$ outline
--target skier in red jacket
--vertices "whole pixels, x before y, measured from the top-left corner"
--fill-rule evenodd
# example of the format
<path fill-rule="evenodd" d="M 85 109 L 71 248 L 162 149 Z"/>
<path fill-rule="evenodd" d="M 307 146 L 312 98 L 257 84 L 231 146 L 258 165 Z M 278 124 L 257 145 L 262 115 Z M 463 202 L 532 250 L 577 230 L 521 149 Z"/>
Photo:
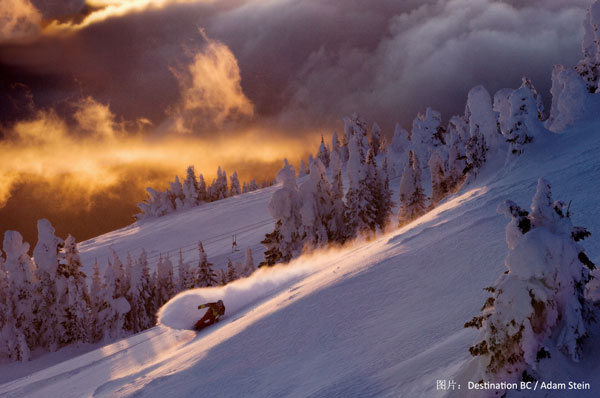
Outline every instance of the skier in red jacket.
<path fill-rule="evenodd" d="M 212 302 L 200 305 L 198 309 L 208 308 L 208 309 L 204 316 L 195 324 L 194 328 L 199 331 L 205 327 L 211 325 L 216 322 L 218 322 L 220 317 L 224 315 L 225 311 L 225 307 L 222 300 L 218 300 L 217 302 Z"/>

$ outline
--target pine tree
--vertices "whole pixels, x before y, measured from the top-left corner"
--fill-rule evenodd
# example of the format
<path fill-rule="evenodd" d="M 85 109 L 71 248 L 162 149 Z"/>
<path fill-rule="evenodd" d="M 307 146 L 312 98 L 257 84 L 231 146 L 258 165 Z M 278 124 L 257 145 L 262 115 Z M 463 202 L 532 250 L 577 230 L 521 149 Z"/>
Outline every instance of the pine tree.
<path fill-rule="evenodd" d="M 447 177 L 449 190 L 453 190 L 460 186 L 464 180 L 467 164 L 466 149 L 460 132 L 465 130 L 465 124 L 463 118 L 455 116 L 450 119 L 448 126 L 449 145 L 448 152 L 448 170 Z"/>
<path fill-rule="evenodd" d="M 446 131 L 441 125 L 441 114 L 431 108 L 427 108 L 425 114 L 420 114 L 414 119 L 411 134 L 411 147 L 413 151 L 417 155 L 417 159 L 422 159 L 427 160 L 435 149 L 446 145 Z M 425 164 L 418 165 L 422 168 L 428 166 Z"/>
<path fill-rule="evenodd" d="M 232 282 L 237 279 L 238 279 L 238 276 L 237 271 L 233 263 L 230 258 L 227 258 L 227 272 L 226 270 L 227 276 L 227 283 Z"/>
<path fill-rule="evenodd" d="M 156 270 L 156 292 L 157 308 L 159 308 L 171 299 L 175 294 L 175 286 L 173 277 L 174 272 L 173 265 L 168 255 L 164 258 L 160 255 Z"/>
<path fill-rule="evenodd" d="M 331 156 L 330 166 L 332 178 L 331 191 L 331 198 L 332 204 L 330 221 L 327 228 L 330 234 L 329 241 L 343 243 L 346 239 L 345 216 L 347 210 L 344 200 L 344 191 L 342 171 L 342 163 L 341 154 L 337 151 L 332 151 Z"/>
<path fill-rule="evenodd" d="M 401 226 L 417 218 L 425 213 L 426 205 L 426 198 L 421 183 L 421 172 L 417 155 L 413 151 L 409 151 L 409 161 L 403 171 L 399 191 L 399 200 L 400 204 L 399 215 L 399 225 Z"/>
<path fill-rule="evenodd" d="M 124 273 L 122 267 L 122 263 L 119 268 L 120 259 L 115 266 L 109 261 L 104 273 L 104 279 L 101 293 L 98 301 L 97 322 L 96 327 L 99 334 L 106 342 L 123 336 L 126 313 L 130 311 L 131 307 L 125 296 L 125 292 L 122 291 L 122 280 Z M 113 252 L 113 257 L 117 254 Z"/>
<path fill-rule="evenodd" d="M 510 143 L 510 150 L 512 154 L 518 155 L 522 153 L 525 145 L 541 137 L 544 131 L 543 125 L 538 117 L 537 105 L 534 98 L 533 93 L 527 86 L 523 85 L 512 93 L 510 99 L 511 111 L 510 118 L 507 123 L 509 130 L 504 133 L 506 141 Z"/>
<path fill-rule="evenodd" d="M 0 254 L 0 358 L 6 358 L 15 361 L 28 361 L 30 354 L 30 350 L 27 344 L 25 336 L 16 326 L 16 319 L 14 315 L 14 303 L 9 284 L 8 275 L 4 266 L 4 261 Z"/>
<path fill-rule="evenodd" d="M 36 293 L 37 279 L 35 275 L 35 264 L 28 255 L 29 244 L 23 241 L 20 233 L 13 231 L 6 231 L 4 236 L 3 249 L 6 257 L 4 268 L 8 276 L 8 289 L 6 297 L 6 305 L 7 311 L 5 315 L 7 322 L 2 329 L 3 340 L 7 345 L 1 348 L 11 360 L 28 361 L 30 357 L 30 350 L 38 345 L 37 331 L 34 326 L 35 316 L 33 312 Z"/>
<path fill-rule="evenodd" d="M 448 181 L 445 162 L 438 150 L 432 153 L 432 154 L 428 162 L 431 176 L 432 192 L 430 203 L 431 208 L 435 207 L 439 201 L 440 201 L 449 193 Z"/>
<path fill-rule="evenodd" d="M 378 178 L 378 189 L 376 199 L 376 222 L 381 231 L 384 231 L 393 213 L 393 208 L 394 204 L 392 199 L 393 193 L 390 187 L 390 183 L 387 153 L 384 152 L 382 165 L 377 174 Z"/>
<path fill-rule="evenodd" d="M 193 288 L 197 279 L 197 275 L 194 273 L 190 264 L 184 261 L 183 256 L 181 248 L 179 252 L 178 267 L 178 291 L 182 291 L 187 290 Z"/>
<path fill-rule="evenodd" d="M 200 202 L 205 201 L 210 201 L 210 197 L 208 196 L 206 184 L 204 177 L 201 173 L 198 178 L 198 199 Z"/>
<path fill-rule="evenodd" d="M 184 206 L 186 208 L 191 208 L 197 206 L 200 201 L 200 195 L 198 183 L 195 173 L 194 166 L 190 165 L 187 169 L 186 174 L 186 178 L 183 184 Z"/>
<path fill-rule="evenodd" d="M 309 178 L 299 187 L 299 192 L 302 204 L 300 208 L 301 224 L 299 231 L 299 235 L 305 244 L 315 247 L 327 244 L 330 233 L 328 229 L 330 219 L 333 205 L 332 201 L 330 185 L 327 179 L 325 167 L 319 158 L 315 158 L 313 162 L 310 166 L 310 171 Z"/>
<path fill-rule="evenodd" d="M 382 146 L 382 144 L 381 129 L 377 123 L 374 123 L 371 129 L 370 145 L 370 149 L 371 149 L 375 157 L 380 153 Z"/>
<path fill-rule="evenodd" d="M 132 281 L 136 280 L 136 285 L 132 284 L 132 289 L 138 288 L 136 295 L 140 302 L 139 306 L 141 313 L 138 315 L 139 329 L 144 330 L 155 325 L 156 321 L 156 313 L 159 308 L 156 308 L 154 299 L 155 293 L 155 283 L 151 276 L 147 259 L 147 253 L 143 248 L 137 261 L 137 266 L 132 274 Z"/>
<path fill-rule="evenodd" d="M 556 65 L 553 70 L 552 75 L 552 86 L 550 91 L 552 96 L 552 102 L 550 116 L 546 122 L 546 127 L 553 132 L 561 132 L 582 118 L 586 110 L 587 88 L 585 83 L 574 69 L 565 67 L 561 65 Z"/>
<path fill-rule="evenodd" d="M 317 157 L 322 163 L 325 167 L 326 168 L 330 167 L 329 166 L 330 159 L 330 155 L 329 151 L 325 145 L 323 135 L 321 135 L 321 141 L 317 155 Z M 310 168 L 310 163 L 309 166 Z"/>
<path fill-rule="evenodd" d="M 227 277 L 227 273 L 223 269 L 219 269 L 217 274 L 218 282 L 218 283 L 220 286 L 224 286 L 229 282 Z"/>
<path fill-rule="evenodd" d="M 589 93 L 598 93 L 600 70 L 600 34 L 599 30 L 600 26 L 600 2 L 595 1 L 588 10 L 584 22 L 584 37 L 582 43 L 583 59 L 581 59 L 575 69 L 578 72 L 585 82 Z"/>
<path fill-rule="evenodd" d="M 199 241 L 198 244 L 199 258 L 198 267 L 198 279 L 196 283 L 196 287 L 206 287 L 213 286 L 217 285 L 217 276 L 215 272 L 212 267 L 213 264 L 209 263 L 201 241 Z"/>
<path fill-rule="evenodd" d="M 308 175 L 308 173 L 304 160 L 301 160 L 300 163 L 298 174 L 298 178 L 301 178 L 307 175 Z"/>
<path fill-rule="evenodd" d="M 184 208 L 185 195 L 184 194 L 183 187 L 180 181 L 178 176 L 175 176 L 175 180 L 172 182 L 170 182 L 170 190 L 167 190 L 169 198 L 172 204 L 174 209 L 179 210 Z"/>
<path fill-rule="evenodd" d="M 276 222 L 274 231 L 266 235 L 265 239 L 261 243 L 265 245 L 266 249 L 265 254 L 265 264 L 272 265 L 278 262 L 287 262 L 301 253 L 302 245 L 302 240 L 300 234 L 301 218 L 300 214 L 301 198 L 297 185 L 295 172 L 293 167 L 285 159 L 284 166 L 277 174 L 277 180 L 282 183 L 282 187 L 273 194 L 269 203 L 269 212 Z"/>
<path fill-rule="evenodd" d="M 512 219 L 506 229 L 506 238 L 509 250 L 505 263 L 508 268 L 492 286 L 485 289 L 492 294 L 486 301 L 480 314 L 464 325 L 480 329 L 479 341 L 470 348 L 471 355 L 483 357 L 481 373 L 484 379 L 511 381 L 534 374 L 540 360 L 548 355 L 548 350 L 552 345 L 576 362 L 581 358 L 582 346 L 587 336 L 587 326 L 592 320 L 591 304 L 586 298 L 584 292 L 594 266 L 578 242 L 590 234 L 585 228 L 573 227 L 566 205 L 562 202 L 553 202 L 550 186 L 545 180 L 539 179 L 536 193 L 533 199 L 530 214 L 511 201 L 507 201 L 497 210 Z"/>
<path fill-rule="evenodd" d="M 254 273 L 256 269 L 254 262 L 252 250 L 249 246 L 247 249 L 246 247 L 245 255 L 243 271 L 243 276 L 247 277 Z"/>
<path fill-rule="evenodd" d="M 38 234 L 38 242 L 33 252 L 35 261 L 37 265 L 36 276 L 39 281 L 37 287 L 34 309 L 34 314 L 36 314 L 35 326 L 38 333 L 38 344 L 43 347 L 51 351 L 56 351 L 59 347 L 60 332 L 59 328 L 58 315 L 59 311 L 58 304 L 58 295 L 56 282 L 59 263 L 59 252 L 62 248 L 64 243 L 61 239 L 55 236 L 55 231 L 50 222 L 46 219 L 40 219 L 37 224 Z"/>
<path fill-rule="evenodd" d="M 90 289 L 90 305 L 91 315 L 90 338 L 93 343 L 101 340 L 103 335 L 103 331 L 101 326 L 100 313 L 104 305 L 104 299 L 103 297 L 104 287 L 99 268 L 98 260 L 96 258 L 93 267 L 92 283 Z"/>
<path fill-rule="evenodd" d="M 240 183 L 236 171 L 234 171 L 232 175 L 230 177 L 230 189 L 229 196 L 234 196 L 238 195 L 242 193 L 241 190 Z"/>
<path fill-rule="evenodd" d="M 86 276 L 81 269 L 83 265 L 77 248 L 75 238 L 70 234 L 64 242 L 63 255 L 63 260 L 59 265 L 57 276 L 57 296 L 58 310 L 57 319 L 60 326 L 59 343 L 62 346 L 76 342 L 87 342 L 91 341 L 90 330 L 90 313 L 91 303 L 86 280 Z"/>

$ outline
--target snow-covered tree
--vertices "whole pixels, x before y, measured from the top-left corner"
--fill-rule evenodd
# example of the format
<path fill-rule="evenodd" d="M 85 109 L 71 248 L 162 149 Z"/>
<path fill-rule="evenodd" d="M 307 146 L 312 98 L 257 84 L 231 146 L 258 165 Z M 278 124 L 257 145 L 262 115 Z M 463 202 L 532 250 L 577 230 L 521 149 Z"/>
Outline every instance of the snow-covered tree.
<path fill-rule="evenodd" d="M 195 284 L 197 280 L 197 274 L 191 266 L 190 264 L 184 261 L 182 252 L 180 249 L 179 253 L 178 266 L 178 290 L 182 291 L 194 288 Z"/>
<path fill-rule="evenodd" d="M 238 274 L 235 266 L 229 257 L 228 259 L 227 257 L 226 274 L 227 283 L 232 282 L 237 279 L 238 279 Z"/>
<path fill-rule="evenodd" d="M 537 106 L 537 112 L 538 118 L 542 121 L 546 120 L 546 115 L 545 108 L 543 104 L 543 101 L 540 94 L 535 87 L 530 79 L 526 77 L 522 77 L 522 86 L 526 87 L 530 89 L 532 93 Z"/>
<path fill-rule="evenodd" d="M 242 193 L 240 183 L 238 178 L 237 171 L 234 171 L 232 175 L 230 177 L 230 189 L 229 196 L 234 196 L 238 195 Z"/>
<path fill-rule="evenodd" d="M 223 286 L 224 286 L 229 282 L 228 280 L 226 271 L 223 269 L 219 269 L 217 273 L 217 275 L 218 285 Z"/>
<path fill-rule="evenodd" d="M 197 178 L 196 178 L 194 166 L 190 165 L 187 169 L 186 173 L 186 177 L 183 184 L 184 206 L 186 208 L 191 208 L 197 206 L 200 201 L 200 195 Z"/>
<path fill-rule="evenodd" d="M 432 154 L 428 162 L 431 176 L 432 191 L 430 203 L 430 207 L 433 207 L 447 195 L 449 191 L 448 180 L 446 169 L 445 161 L 439 151 L 432 152 Z"/>
<path fill-rule="evenodd" d="M 180 210 L 184 208 L 185 195 L 184 194 L 183 187 L 180 181 L 178 176 L 175 176 L 175 180 L 172 182 L 170 182 L 170 190 L 167 190 L 169 198 L 173 205 L 173 208 Z"/>
<path fill-rule="evenodd" d="M 217 276 L 215 272 L 212 268 L 213 264 L 209 263 L 207 259 L 207 255 L 204 249 L 201 241 L 198 241 L 198 247 L 199 257 L 197 271 L 198 278 L 196 282 L 196 287 L 204 287 L 213 286 L 217 285 Z"/>
<path fill-rule="evenodd" d="M 334 242 L 343 243 L 346 238 L 345 215 L 347 210 L 344 200 L 344 191 L 342 169 L 342 165 L 341 152 L 332 150 L 330 163 L 331 177 L 331 203 L 332 203 L 330 220 L 327 229 L 330 233 L 329 240 Z"/>
<path fill-rule="evenodd" d="M 0 254 L 0 357 L 7 358 L 14 361 L 27 361 L 30 356 L 30 350 L 24 334 L 16 325 L 16 319 L 14 315 L 14 302 L 11 293 L 8 278 L 8 274 L 4 267 L 4 260 Z"/>
<path fill-rule="evenodd" d="M 210 199 L 208 195 L 207 190 L 206 183 L 203 174 L 198 175 L 198 200 L 201 201 L 209 201 Z"/>
<path fill-rule="evenodd" d="M 472 355 L 481 357 L 481 377 L 493 381 L 518 381 L 520 377 L 535 376 L 538 361 L 547 356 L 553 347 L 561 351 L 573 360 L 578 361 L 582 353 L 582 345 L 587 335 L 587 326 L 591 320 L 591 305 L 585 297 L 584 292 L 593 265 L 578 242 L 590 234 L 585 228 L 573 227 L 567 207 L 563 202 L 553 201 L 549 182 L 539 178 L 536 192 L 531 205 L 531 214 L 511 201 L 507 201 L 497 209 L 511 219 L 506 229 L 506 238 L 509 250 L 505 263 L 508 268 L 492 286 L 485 289 L 492 294 L 486 301 L 479 315 L 466 323 L 464 327 L 475 327 L 481 331 L 477 341 L 470 349 Z"/>
<path fill-rule="evenodd" d="M 392 138 L 392 149 L 395 153 L 399 154 L 406 153 L 409 149 L 411 142 L 410 137 L 410 133 L 404 129 L 397 123 L 395 126 L 394 134 Z"/>
<path fill-rule="evenodd" d="M 164 258 L 160 255 L 156 270 L 156 291 L 155 295 L 157 302 L 157 308 L 159 308 L 174 296 L 176 291 L 174 281 L 174 272 L 173 265 L 168 256 L 168 255 Z"/>
<path fill-rule="evenodd" d="M 252 250 L 249 246 L 245 251 L 245 257 L 244 262 L 243 271 L 242 275 L 246 277 L 251 275 L 256 269 L 254 262 Z"/>
<path fill-rule="evenodd" d="M 400 227 L 401 226 L 417 218 L 425 213 L 426 209 L 426 196 L 423 190 L 421 180 L 421 172 L 419 160 L 415 152 L 409 151 L 409 161 L 403 171 L 400 183 L 399 192 L 399 200 L 400 206 L 398 218 Z"/>
<path fill-rule="evenodd" d="M 600 69 L 600 2 L 595 1 L 588 10 L 584 22 L 584 37 L 582 43 L 583 58 L 575 68 L 585 82 L 589 93 L 597 93 L 599 85 Z"/>
<path fill-rule="evenodd" d="M 330 153 L 325 144 L 323 136 L 321 136 L 321 142 L 318 150 L 317 157 L 321 161 L 323 165 L 327 168 L 329 167 L 330 157 Z M 310 168 L 310 163 L 309 166 Z"/>
<path fill-rule="evenodd" d="M 113 263 L 108 262 L 107 266 L 104 273 L 104 280 L 102 284 L 98 299 L 97 315 L 96 332 L 104 341 L 110 341 L 123 336 L 126 313 L 130 311 L 131 307 L 122 290 L 122 276 L 125 273 L 118 266 L 115 267 Z"/>
<path fill-rule="evenodd" d="M 225 171 L 219 166 L 217 172 L 217 177 L 212 183 L 208 189 L 207 194 L 211 201 L 221 200 L 228 196 L 228 190 L 227 175 Z"/>
<path fill-rule="evenodd" d="M 383 231 L 393 213 L 393 208 L 394 204 L 392 199 L 393 193 L 390 187 L 390 183 L 387 152 L 383 152 L 383 162 L 377 173 L 377 184 L 376 188 L 373 192 L 376 206 L 376 223 L 380 229 Z"/>
<path fill-rule="evenodd" d="M 337 156 L 341 158 L 341 145 L 338 136 L 337 132 L 334 131 L 331 141 L 331 145 L 330 162 L 334 152 L 336 152 Z"/>
<path fill-rule="evenodd" d="M 140 214 L 136 215 L 136 218 L 141 219 L 148 216 L 155 217 L 160 217 L 175 210 L 173 203 L 170 198 L 170 194 L 168 190 L 165 192 L 159 191 L 147 186 L 146 190 L 148 194 L 148 198 L 143 202 L 138 203 L 137 207 L 141 210 Z"/>
<path fill-rule="evenodd" d="M 43 347 L 51 351 L 58 349 L 60 336 L 59 323 L 57 318 L 59 310 L 58 305 L 58 296 L 56 283 L 57 277 L 57 271 L 59 264 L 59 252 L 62 248 L 64 243 L 61 239 L 55 236 L 55 230 L 47 219 L 41 219 L 37 221 L 38 237 L 38 241 L 33 252 L 35 261 L 37 265 L 36 274 L 38 281 L 34 307 L 34 312 L 36 315 L 35 326 L 38 332 L 38 344 Z"/>
<path fill-rule="evenodd" d="M 6 300 L 7 313 L 5 315 L 7 322 L 2 329 L 2 340 L 8 345 L 1 347 L 3 352 L 11 359 L 22 361 L 27 361 L 30 357 L 30 350 L 38 345 L 37 331 L 34 325 L 35 318 L 34 309 L 34 301 L 37 293 L 36 288 L 38 282 L 35 274 L 35 265 L 28 253 L 29 249 L 29 244 L 23 241 L 21 234 L 15 231 L 6 231 L 4 236 L 3 249 L 6 257 L 4 267 L 8 277 L 8 290 Z"/>
<path fill-rule="evenodd" d="M 265 245 L 266 249 L 265 254 L 265 264 L 270 265 L 280 262 L 287 262 L 296 256 L 300 254 L 302 247 L 302 241 L 299 233 L 301 222 L 300 208 L 302 204 L 300 193 L 297 186 L 295 172 L 293 166 L 285 160 L 284 166 L 277 174 L 277 181 L 283 184 L 280 189 L 274 192 L 269 203 L 269 211 L 271 215 L 276 221 L 274 230 L 270 233 L 266 234 L 265 238 L 261 243 Z"/>
<path fill-rule="evenodd" d="M 449 186 L 451 190 L 463 183 L 465 173 L 465 169 L 467 166 L 466 159 L 466 149 L 462 140 L 460 130 L 464 131 L 466 125 L 462 117 L 454 116 L 450 119 L 448 126 L 448 167 L 447 178 Z"/>
<path fill-rule="evenodd" d="M 90 327 L 90 338 L 93 343 L 101 340 L 103 336 L 103 332 L 99 313 L 103 309 L 104 303 L 104 287 L 99 268 L 98 260 L 96 258 L 93 267 L 92 281 L 90 289 L 90 314 L 91 318 Z"/>
<path fill-rule="evenodd" d="M 301 178 L 309 174 L 305 163 L 303 159 L 302 161 L 301 159 L 298 174 L 298 178 Z"/>
<path fill-rule="evenodd" d="M 523 85 L 511 94 L 509 99 L 511 107 L 511 111 L 510 118 L 507 123 L 508 131 L 503 131 L 506 141 L 510 143 L 510 150 L 512 154 L 519 155 L 524 151 L 524 146 L 534 140 L 542 137 L 545 130 L 541 122 L 538 117 L 537 105 L 530 87 Z"/>
<path fill-rule="evenodd" d="M 585 106 L 587 94 L 587 90 L 585 82 L 575 70 L 571 68 L 566 68 L 561 65 L 556 65 L 553 70 L 552 75 L 552 88 L 551 86 L 552 102 L 550 116 L 546 123 L 546 127 L 553 132 L 561 132 L 572 125 L 577 121 L 581 119 L 585 111 Z"/>
<path fill-rule="evenodd" d="M 301 225 L 298 233 L 300 237 L 305 243 L 313 247 L 324 245 L 328 243 L 329 235 L 328 227 L 332 209 L 331 189 L 327 178 L 325 166 L 317 156 L 310 165 L 310 173 L 308 178 L 299 188 L 300 200 L 302 205 L 299 209 L 301 218 Z"/>
<path fill-rule="evenodd" d="M 485 143 L 483 153 L 474 153 L 467 156 L 473 159 L 473 165 L 479 162 L 483 163 L 483 159 L 488 158 L 487 152 L 493 154 L 499 152 L 504 156 L 505 152 L 503 136 L 499 130 L 496 115 L 493 110 L 492 99 L 489 93 L 483 86 L 480 85 L 472 88 L 469 92 L 465 112 L 465 119 L 468 122 L 470 138 Z M 477 148 L 476 144 L 473 148 Z"/>
<path fill-rule="evenodd" d="M 157 310 L 154 298 L 156 289 L 154 281 L 151 275 L 145 249 L 142 250 L 137 260 L 137 264 L 132 273 L 132 279 L 131 286 L 132 294 L 138 301 L 137 307 L 141 313 L 136 315 L 137 319 L 137 325 L 139 330 L 144 330 L 153 326 L 156 322 L 156 314 Z"/>
<path fill-rule="evenodd" d="M 413 121 L 411 136 L 412 150 L 417 154 L 417 158 L 426 162 L 429 158 L 431 154 L 435 149 L 446 145 L 446 131 L 441 125 L 441 114 L 431 108 L 427 108 L 425 114 L 419 114 Z M 425 164 L 418 165 L 422 168 L 428 166 Z"/>
<path fill-rule="evenodd" d="M 90 330 L 90 314 L 91 303 L 86 280 L 86 276 L 81 269 L 83 265 L 78 250 L 74 236 L 69 235 L 64 243 L 63 252 L 63 259 L 59 265 L 56 277 L 58 311 L 57 315 L 57 319 L 59 327 L 59 344 L 62 346 L 75 342 L 87 342 L 91 341 Z"/>
<path fill-rule="evenodd" d="M 382 144 L 381 129 L 377 123 L 373 123 L 371 130 L 370 145 L 370 147 L 375 157 L 380 153 L 382 146 Z"/>

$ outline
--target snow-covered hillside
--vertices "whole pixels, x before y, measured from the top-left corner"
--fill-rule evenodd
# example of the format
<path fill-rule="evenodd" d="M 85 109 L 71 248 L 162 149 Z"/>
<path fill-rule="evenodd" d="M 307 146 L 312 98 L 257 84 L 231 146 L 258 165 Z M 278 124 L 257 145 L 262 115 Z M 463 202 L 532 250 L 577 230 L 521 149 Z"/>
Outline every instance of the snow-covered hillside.
<path fill-rule="evenodd" d="M 168 397 L 395 396 L 422 397 L 444 396 L 448 391 L 436 390 L 436 381 L 454 379 L 465 384 L 464 370 L 471 358 L 467 349 L 475 341 L 476 332 L 463 328 L 463 324 L 477 314 L 487 295 L 482 289 L 492 283 L 505 270 L 504 259 L 508 251 L 505 238 L 506 219 L 495 210 L 506 198 L 528 208 L 540 175 L 552 183 L 554 198 L 571 202 L 574 224 L 586 226 L 594 235 L 584 243 L 592 262 L 600 262 L 600 207 L 596 202 L 600 189 L 597 183 L 600 173 L 600 123 L 582 122 L 561 134 L 552 135 L 546 142 L 531 146 L 498 171 L 486 173 L 417 221 L 370 242 L 359 242 L 340 250 L 321 251 L 270 269 L 261 269 L 250 277 L 222 287 L 193 290 L 177 296 L 161 309 L 161 325 L 129 338 L 1 385 L 0 397 L 116 397 L 123 396 Z M 111 244 L 120 254 L 145 248 L 152 254 L 193 247 L 201 239 L 211 259 L 218 264 L 231 254 L 231 235 L 235 233 L 241 249 L 250 244 L 256 250 L 261 237 L 273 228 L 266 207 L 274 187 L 138 224 L 80 244 L 84 262 L 89 266 L 95 257 L 104 262 Z M 600 389 L 595 376 L 600 370 L 600 328 L 593 329 L 581 363 L 575 364 L 554 356 L 547 370 L 555 382 L 584 381 L 591 383 L 592 390 L 572 392 L 578 396 L 598 396 Z M 203 301 L 222 298 L 228 308 L 224 320 L 198 334 L 189 330 L 199 314 L 195 307 Z M 542 396 L 565 396 L 569 392 L 555 391 Z M 194 262 L 196 253 L 191 249 L 184 257 Z M 2 373 L 10 372 L 10 366 L 3 366 Z"/>

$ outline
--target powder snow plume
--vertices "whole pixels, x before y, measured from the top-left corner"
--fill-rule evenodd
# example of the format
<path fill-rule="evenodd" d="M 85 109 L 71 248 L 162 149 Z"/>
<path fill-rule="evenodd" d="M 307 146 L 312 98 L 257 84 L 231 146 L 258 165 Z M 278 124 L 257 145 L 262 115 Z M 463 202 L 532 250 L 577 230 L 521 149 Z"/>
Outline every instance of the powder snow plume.
<path fill-rule="evenodd" d="M 285 265 L 272 268 L 260 268 L 249 277 L 237 280 L 224 286 L 192 289 L 179 294 L 169 301 L 159 310 L 158 317 L 159 324 L 175 329 L 192 329 L 195 322 L 204 314 L 205 310 L 197 310 L 198 305 L 219 300 L 223 300 L 226 307 L 225 317 L 230 317 L 237 313 L 245 307 L 278 291 L 291 285 L 314 271 L 315 267 L 308 264 Z"/>

